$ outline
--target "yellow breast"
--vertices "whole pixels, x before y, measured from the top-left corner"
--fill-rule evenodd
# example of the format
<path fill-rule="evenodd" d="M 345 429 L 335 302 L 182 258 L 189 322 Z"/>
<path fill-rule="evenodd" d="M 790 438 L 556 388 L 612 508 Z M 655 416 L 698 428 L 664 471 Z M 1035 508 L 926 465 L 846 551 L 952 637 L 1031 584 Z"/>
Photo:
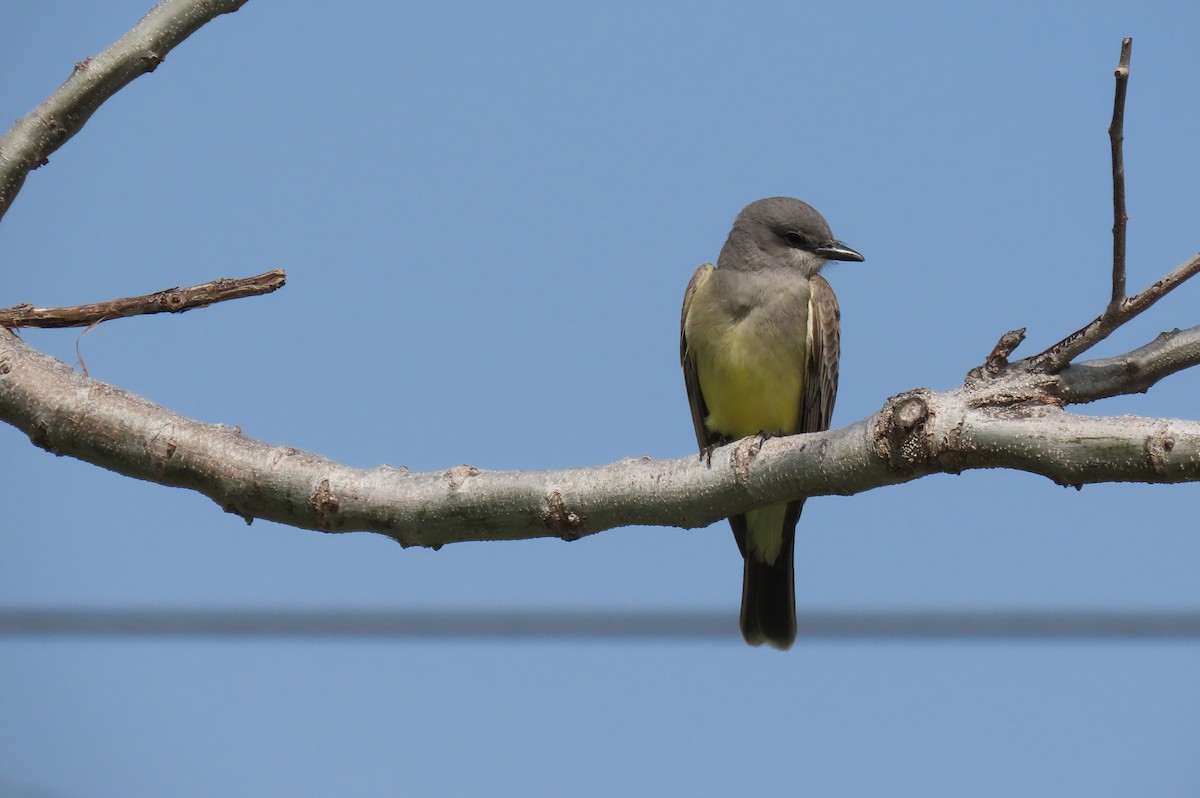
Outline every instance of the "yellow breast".
<path fill-rule="evenodd" d="M 688 315 L 686 333 L 690 351 L 696 360 L 698 379 L 708 411 L 706 426 L 712 431 L 731 438 L 740 438 L 758 433 L 791 434 L 797 431 L 804 389 L 808 346 L 810 339 L 807 284 L 794 291 L 776 292 L 761 296 L 751 312 L 735 316 L 724 310 L 722 305 L 697 291 Z"/>
<path fill-rule="evenodd" d="M 803 376 L 800 364 L 801 347 L 762 346 L 752 333 L 739 326 L 728 332 L 721 343 L 698 357 L 698 377 L 709 413 L 705 423 L 710 430 L 732 438 L 740 438 L 760 432 L 790 434 L 796 432 L 803 389 Z"/>

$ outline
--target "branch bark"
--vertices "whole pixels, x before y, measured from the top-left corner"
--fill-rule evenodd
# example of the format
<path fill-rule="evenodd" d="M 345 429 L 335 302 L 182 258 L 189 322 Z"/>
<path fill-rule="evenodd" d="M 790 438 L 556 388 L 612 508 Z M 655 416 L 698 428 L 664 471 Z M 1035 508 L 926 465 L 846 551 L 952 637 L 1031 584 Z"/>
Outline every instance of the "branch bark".
<path fill-rule="evenodd" d="M 169 52 L 202 26 L 218 16 L 238 10 L 247 0 L 166 0 L 154 7 L 124 36 L 100 54 L 76 64 L 73 73 L 52 96 L 13 126 L 0 141 L 0 219 L 7 212 L 30 171 L 48 163 L 49 156 L 79 131 L 104 101 L 138 77 L 155 70 Z"/>

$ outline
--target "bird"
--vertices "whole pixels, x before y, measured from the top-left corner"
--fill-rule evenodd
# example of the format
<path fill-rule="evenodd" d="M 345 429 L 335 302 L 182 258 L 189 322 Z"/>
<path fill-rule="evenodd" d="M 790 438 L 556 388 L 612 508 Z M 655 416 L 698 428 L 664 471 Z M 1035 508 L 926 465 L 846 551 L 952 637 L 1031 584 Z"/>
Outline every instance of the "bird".
<path fill-rule="evenodd" d="M 764 437 L 828 430 L 837 390 L 840 349 L 840 308 L 831 287 L 820 272 L 828 261 L 863 261 L 865 257 L 834 237 L 826 220 L 811 205 L 790 197 L 771 197 L 750 203 L 737 215 L 715 265 L 704 263 L 694 272 L 685 293 L 681 315 L 680 355 L 696 438 L 703 457 L 718 446 L 757 434 Z M 788 650 L 797 635 L 794 581 L 794 534 L 805 500 L 799 499 L 750 511 L 728 518 L 744 561 L 740 629 L 747 644 Z"/>

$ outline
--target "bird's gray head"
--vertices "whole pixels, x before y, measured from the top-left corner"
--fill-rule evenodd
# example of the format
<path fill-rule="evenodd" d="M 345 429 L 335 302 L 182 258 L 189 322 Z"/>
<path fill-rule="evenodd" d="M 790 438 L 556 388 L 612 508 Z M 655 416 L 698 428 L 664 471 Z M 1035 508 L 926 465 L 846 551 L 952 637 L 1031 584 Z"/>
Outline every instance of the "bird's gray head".
<path fill-rule="evenodd" d="M 863 261 L 862 255 L 834 238 L 824 218 L 807 203 L 788 197 L 773 197 L 752 202 L 739 213 L 718 259 L 717 269 L 754 270 L 777 268 L 795 269 L 808 276 L 816 274 L 828 260 Z"/>

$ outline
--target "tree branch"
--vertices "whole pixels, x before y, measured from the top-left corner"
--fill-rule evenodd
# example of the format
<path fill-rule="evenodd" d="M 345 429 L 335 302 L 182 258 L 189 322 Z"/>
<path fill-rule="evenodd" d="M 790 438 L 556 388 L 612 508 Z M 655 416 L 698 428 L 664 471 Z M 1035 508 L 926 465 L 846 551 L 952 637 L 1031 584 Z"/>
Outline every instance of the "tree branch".
<path fill-rule="evenodd" d="M 153 294 L 115 299 L 107 302 L 60 308 L 38 308 L 28 303 L 0 309 L 0 326 L 10 328 L 26 327 L 57 328 L 88 326 L 111 319 L 157 313 L 179 313 L 224 301 L 271 293 L 284 285 L 287 276 L 283 270 L 273 270 L 256 276 L 244 278 L 221 278 L 189 288 L 168 288 Z"/>
<path fill-rule="evenodd" d="M 248 522 L 259 517 L 311 530 L 382 532 L 404 545 L 440 546 L 446 542 L 558 537 L 570 540 L 611 528 L 636 524 L 699 527 L 729 515 L 801 496 L 848 495 L 937 473 L 954 473 L 977 468 L 1013 468 L 1043 475 L 1065 486 L 1106 481 L 1173 482 L 1200 481 L 1200 422 L 1125 417 L 1099 418 L 1069 414 L 1052 405 L 1021 402 L 1022 390 L 1035 391 L 1058 378 L 1026 374 L 1024 389 L 1012 377 L 940 394 L 921 389 L 892 398 L 877 414 L 839 430 L 759 441 L 753 437 L 714 450 L 710 466 L 695 455 L 672 460 L 628 459 L 602 467 L 530 472 L 489 472 L 465 465 L 438 472 L 412 473 L 403 468 L 354 469 L 294 448 L 263 443 L 229 427 L 193 421 L 118 388 L 81 376 L 56 359 L 36 352 L 9 331 L 0 331 L 0 418 L 26 432 L 33 443 L 57 455 L 68 455 L 135 478 L 198 491 Z"/>
<path fill-rule="evenodd" d="M 165 0 L 153 8 L 124 36 L 99 55 L 76 64 L 73 73 L 51 97 L 14 125 L 0 141 L 0 219 L 7 212 L 30 171 L 48 163 L 48 157 L 81 129 L 103 102 L 139 76 L 153 71 L 165 58 L 166 54 L 202 26 L 218 16 L 237 11 L 247 0 Z"/>

